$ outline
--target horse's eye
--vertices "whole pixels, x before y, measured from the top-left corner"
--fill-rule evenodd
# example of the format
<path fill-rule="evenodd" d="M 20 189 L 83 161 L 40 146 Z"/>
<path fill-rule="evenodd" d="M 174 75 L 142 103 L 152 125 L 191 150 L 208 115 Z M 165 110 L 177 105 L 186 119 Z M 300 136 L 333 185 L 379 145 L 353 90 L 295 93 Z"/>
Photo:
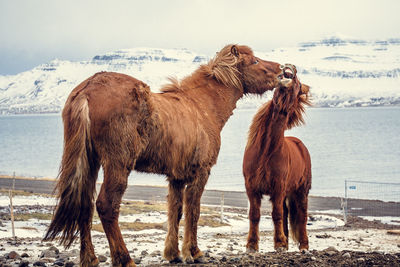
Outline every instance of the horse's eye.
<path fill-rule="evenodd" d="M 253 63 L 254 64 L 258 64 L 259 62 L 257 58 Z"/>

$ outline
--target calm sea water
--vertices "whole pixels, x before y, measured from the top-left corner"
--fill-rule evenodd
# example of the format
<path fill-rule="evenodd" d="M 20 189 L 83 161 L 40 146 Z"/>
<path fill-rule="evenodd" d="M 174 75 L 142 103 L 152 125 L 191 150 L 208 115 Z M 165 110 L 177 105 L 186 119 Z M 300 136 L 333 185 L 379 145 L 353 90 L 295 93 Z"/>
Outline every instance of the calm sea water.
<path fill-rule="evenodd" d="M 376 108 L 364 108 L 334 109 L 311 108 L 307 110 L 306 125 L 294 129 L 286 133 L 300 138 L 309 149 L 312 161 L 313 180 L 311 194 L 325 196 L 344 196 L 344 180 L 349 180 L 400 183 L 400 107 Z M 10 174 L 14 172 L 18 175 L 38 177 L 56 177 L 62 153 L 63 132 L 60 114 L 52 115 L 36 115 L 0 116 L 0 174 Z M 213 189 L 245 191 L 241 167 L 248 129 L 256 110 L 235 110 L 234 114 L 223 129 L 222 136 L 222 144 L 217 165 L 213 167 L 206 189 Z M 132 173 L 129 179 L 129 184 L 167 185 L 163 176 Z M 383 188 L 383 198 L 392 195 L 399 195 L 398 186 L 392 185 Z"/>

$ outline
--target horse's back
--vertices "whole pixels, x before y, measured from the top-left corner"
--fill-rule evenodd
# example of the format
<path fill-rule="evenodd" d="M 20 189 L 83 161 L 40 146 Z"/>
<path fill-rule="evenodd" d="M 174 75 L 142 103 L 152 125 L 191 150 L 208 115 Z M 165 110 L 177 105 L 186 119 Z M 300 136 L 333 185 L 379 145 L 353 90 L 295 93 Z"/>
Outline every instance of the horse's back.
<path fill-rule="evenodd" d="M 84 94 L 87 96 L 91 118 L 92 119 L 101 118 L 106 120 L 106 117 L 116 113 L 129 112 L 129 110 L 135 110 L 135 105 L 141 101 L 146 101 L 150 93 L 150 89 L 145 83 L 130 76 L 124 74 L 112 72 L 99 72 L 85 80 L 72 91 L 66 105 L 71 101 L 73 101 L 74 97 L 79 94 Z"/>

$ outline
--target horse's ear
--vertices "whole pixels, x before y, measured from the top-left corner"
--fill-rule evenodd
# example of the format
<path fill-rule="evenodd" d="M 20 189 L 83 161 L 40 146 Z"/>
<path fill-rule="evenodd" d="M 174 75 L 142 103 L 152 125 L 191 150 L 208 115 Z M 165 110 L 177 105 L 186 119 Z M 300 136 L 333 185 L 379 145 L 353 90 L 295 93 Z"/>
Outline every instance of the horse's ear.
<path fill-rule="evenodd" d="M 238 49 L 236 45 L 232 45 L 231 48 L 231 53 L 237 57 L 239 57 L 239 53 Z"/>

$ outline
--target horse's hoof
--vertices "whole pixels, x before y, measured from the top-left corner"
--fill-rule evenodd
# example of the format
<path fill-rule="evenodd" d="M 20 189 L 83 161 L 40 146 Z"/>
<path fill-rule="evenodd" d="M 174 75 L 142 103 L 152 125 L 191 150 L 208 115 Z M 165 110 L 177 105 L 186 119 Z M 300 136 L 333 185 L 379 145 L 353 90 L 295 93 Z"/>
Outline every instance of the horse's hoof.
<path fill-rule="evenodd" d="M 81 266 L 94 267 L 100 266 L 99 265 L 99 260 L 96 258 L 93 259 L 89 262 L 85 261 L 87 262 L 84 261 L 80 263 Z"/>
<path fill-rule="evenodd" d="M 174 258 L 175 259 L 169 261 L 169 263 L 173 264 L 182 263 L 183 262 L 181 257 L 178 257 Z"/>
<path fill-rule="evenodd" d="M 193 257 L 192 256 L 188 256 L 190 257 L 184 258 L 185 263 L 190 264 L 194 263 Z"/>
<path fill-rule="evenodd" d="M 304 254 L 308 255 L 313 254 L 307 250 L 309 249 L 300 249 L 300 251 L 303 255 Z"/>
<path fill-rule="evenodd" d="M 246 248 L 246 253 L 255 253 L 258 251 L 256 249 L 249 247 Z"/>
<path fill-rule="evenodd" d="M 195 259 L 194 258 L 194 263 L 199 264 L 207 263 L 206 262 L 205 257 L 203 256 L 201 256 L 199 257 Z"/>
<path fill-rule="evenodd" d="M 280 253 L 287 252 L 287 248 L 283 247 L 279 247 L 275 249 L 276 251 L 276 252 Z"/>

